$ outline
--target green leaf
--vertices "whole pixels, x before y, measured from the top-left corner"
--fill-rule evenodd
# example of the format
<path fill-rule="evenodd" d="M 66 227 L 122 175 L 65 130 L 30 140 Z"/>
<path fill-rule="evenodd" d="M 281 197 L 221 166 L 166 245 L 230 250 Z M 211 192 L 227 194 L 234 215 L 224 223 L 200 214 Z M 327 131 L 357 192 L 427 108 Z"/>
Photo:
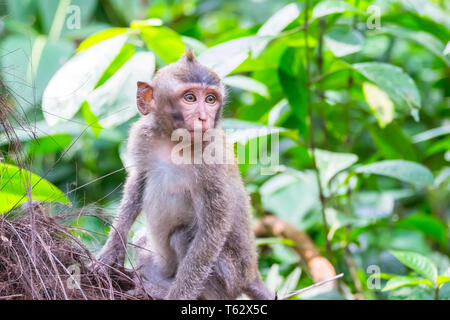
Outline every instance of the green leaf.
<path fill-rule="evenodd" d="M 437 37 L 440 41 L 445 42 L 450 38 L 450 29 L 441 27 L 443 26 L 435 21 L 426 17 L 411 12 L 407 14 L 401 12 L 387 15 L 383 15 L 383 27 L 385 24 L 392 23 L 404 27 L 408 29 L 417 31 L 422 32 L 427 32 Z"/>
<path fill-rule="evenodd" d="M 285 131 L 287 129 L 276 127 L 270 126 L 266 126 L 258 123 L 252 122 L 229 118 L 224 118 L 221 123 L 221 127 L 226 131 L 227 137 L 227 141 L 234 143 L 238 142 L 242 144 L 247 143 L 251 139 Z"/>
<path fill-rule="evenodd" d="M 320 203 L 316 177 L 314 172 L 300 172 L 293 170 L 289 170 L 271 178 L 262 185 L 260 189 L 261 198 L 264 208 L 297 227 L 303 230 L 307 230 L 312 225 L 320 222 L 320 215 L 308 214 L 318 208 Z"/>
<path fill-rule="evenodd" d="M 450 125 L 445 125 L 440 127 L 439 127 L 428 130 L 415 135 L 412 138 L 414 143 L 418 143 L 420 142 L 429 140 L 439 136 L 446 135 L 450 133 Z"/>
<path fill-rule="evenodd" d="M 3 81 L 8 84 L 8 88 L 15 93 L 14 97 L 20 104 L 24 112 L 33 107 L 33 102 L 40 100 L 46 87 L 53 75 L 72 54 L 74 47 L 73 43 L 63 40 L 53 41 L 44 36 L 33 37 L 27 29 L 27 35 L 25 36 L 14 34 L 3 39 L 0 44 L 0 52 L 2 52 L 0 59 L 3 67 L 0 70 L 0 76 Z"/>
<path fill-rule="evenodd" d="M 300 15 L 300 9 L 298 3 L 290 3 L 278 11 L 267 20 L 260 28 L 257 33 L 258 36 L 264 36 L 277 35 L 282 31 L 293 21 Z"/>
<path fill-rule="evenodd" d="M 299 121 L 299 127 L 301 134 L 307 134 L 307 120 L 309 97 L 308 99 L 309 94 L 306 76 L 306 72 L 299 49 L 293 48 L 287 48 L 281 58 L 278 73 L 281 85 L 290 105 L 294 115 L 296 116 Z"/>
<path fill-rule="evenodd" d="M 268 112 L 267 117 L 267 123 L 270 125 L 279 125 L 283 123 L 290 116 L 292 112 L 289 104 L 287 100 L 283 99 L 279 102 Z"/>
<path fill-rule="evenodd" d="M 143 39 L 147 44 L 164 62 L 168 64 L 176 61 L 182 56 L 185 51 L 185 45 L 180 35 L 171 29 L 162 26 L 160 27 L 151 27 L 148 26 L 141 28 L 141 35 Z"/>
<path fill-rule="evenodd" d="M 279 287 L 278 292 L 279 296 L 284 296 L 294 291 L 295 291 L 296 288 L 301 275 L 302 271 L 299 267 L 296 267 L 286 278 L 282 285 Z"/>
<path fill-rule="evenodd" d="M 86 122 L 91 128 L 95 136 L 98 137 L 101 132 L 103 128 L 99 122 L 98 119 L 94 113 L 92 112 L 88 102 L 84 101 L 82 104 L 81 109 L 82 115 Z"/>
<path fill-rule="evenodd" d="M 376 86 L 368 82 L 364 82 L 362 87 L 365 98 L 370 107 L 372 112 L 377 119 L 379 126 L 383 128 L 390 123 L 391 123 L 394 118 L 394 104 L 386 93 Z"/>
<path fill-rule="evenodd" d="M 355 30 L 349 26 L 345 25 L 338 25 L 340 26 L 335 26 L 329 29 L 324 36 L 325 44 L 333 53 L 337 57 L 341 57 L 358 52 L 363 48 L 364 41 L 364 37 L 359 31 Z"/>
<path fill-rule="evenodd" d="M 51 183 L 26 170 L 22 170 L 14 165 L 0 163 L 0 213 L 7 212 L 16 206 L 28 200 L 27 195 L 27 186 L 32 187 L 32 199 L 34 200 L 51 202 L 56 201 L 68 204 L 70 202 L 64 194 L 64 193 Z"/>
<path fill-rule="evenodd" d="M 415 252 L 403 251 L 391 251 L 392 254 L 401 262 L 405 265 L 426 278 L 432 282 L 436 281 L 437 275 L 437 269 L 433 262 L 428 258 L 420 254 Z"/>
<path fill-rule="evenodd" d="M 263 83 L 246 76 L 238 75 L 233 76 L 228 76 L 223 80 L 224 84 L 247 91 L 255 93 L 267 98 L 269 95 L 267 86 Z"/>
<path fill-rule="evenodd" d="M 357 168 L 355 172 L 362 173 L 366 173 L 386 176 L 400 180 L 406 182 L 419 186 L 424 185 L 432 185 L 434 181 L 434 177 L 429 169 L 422 165 L 417 163 L 403 160 L 386 160 L 362 166 Z"/>
<path fill-rule="evenodd" d="M 43 33 L 53 35 L 51 36 L 58 35 L 58 28 L 62 36 L 73 30 L 68 27 L 73 19 L 79 19 L 80 26 L 86 26 L 90 21 L 98 5 L 98 0 L 61 0 L 57 1 L 47 0 L 27 0 L 26 3 L 21 3 L 21 5 L 25 7 L 30 5 L 30 2 L 35 3 L 37 6 L 40 23 Z M 76 15 L 69 5 L 75 6 L 81 9 Z M 57 24 L 57 28 L 55 30 L 55 21 L 59 20 Z"/>
<path fill-rule="evenodd" d="M 431 281 L 415 277 L 403 276 L 397 276 L 397 277 L 390 279 L 386 284 L 382 291 L 390 291 L 398 288 L 404 286 L 412 285 L 423 284 L 427 285 L 431 287 L 433 286 Z"/>
<path fill-rule="evenodd" d="M 121 49 L 117 56 L 114 59 L 104 72 L 98 81 L 94 88 L 94 90 L 101 86 L 102 85 L 109 79 L 133 56 L 135 52 L 135 48 L 134 45 L 126 43 Z"/>
<path fill-rule="evenodd" d="M 105 40 L 112 38 L 116 36 L 124 33 L 128 31 L 128 29 L 126 28 L 111 28 L 106 30 L 98 32 L 84 40 L 85 41 L 81 42 L 77 49 L 78 52 L 85 50 L 98 43 Z"/>
<path fill-rule="evenodd" d="M 399 227 L 416 229 L 432 237 L 438 241 L 441 245 L 445 246 L 447 243 L 447 231 L 446 227 L 441 220 L 427 214 L 417 213 L 418 214 L 413 214 L 399 220 L 396 224 Z"/>
<path fill-rule="evenodd" d="M 157 18 L 149 18 L 151 19 L 141 20 L 135 20 L 131 21 L 130 26 L 133 29 L 141 29 L 145 27 L 154 26 L 159 26 L 163 25 L 163 21 L 161 19 Z"/>
<path fill-rule="evenodd" d="M 208 49 L 208 47 L 202 42 L 194 38 L 189 37 L 185 36 L 181 36 L 182 40 L 188 48 L 194 49 L 193 50 L 196 56 L 200 55 L 202 53 Z"/>
<path fill-rule="evenodd" d="M 444 55 L 444 51 L 445 47 L 443 43 L 437 38 L 430 34 L 426 32 L 414 30 L 409 30 L 405 28 L 394 26 L 383 26 L 381 32 L 390 34 L 395 37 L 407 39 L 420 45 L 434 54 L 444 62 L 448 66 L 450 66 L 450 58 Z"/>
<path fill-rule="evenodd" d="M 388 280 L 399 276 L 394 274 L 380 273 L 376 273 L 372 275 L 372 277 L 377 278 Z"/>
<path fill-rule="evenodd" d="M 141 51 L 134 54 L 132 58 L 127 61 L 111 78 L 98 88 L 90 92 L 86 100 L 89 103 L 90 109 L 97 119 L 99 124 L 105 128 L 109 128 L 114 127 L 127 121 L 137 114 L 136 101 L 136 85 L 137 81 L 145 81 L 150 82 L 152 78 L 155 68 L 155 58 L 153 53 Z"/>
<path fill-rule="evenodd" d="M 215 71 L 222 79 L 230 73 L 245 61 L 249 56 L 250 50 L 262 42 L 266 41 L 266 37 L 250 36 L 235 39 L 222 43 L 207 49 L 198 58 L 199 62 Z"/>
<path fill-rule="evenodd" d="M 78 53 L 73 57 L 57 71 L 50 81 L 44 92 L 42 100 L 42 107 L 45 119 L 48 124 L 52 125 L 69 120 L 77 113 L 82 103 L 93 89 L 104 71 L 111 63 L 120 51 L 127 39 L 126 35 L 121 35 L 98 43 L 89 48 Z"/>
<path fill-rule="evenodd" d="M 450 282 L 450 276 L 446 276 L 440 275 L 442 276 L 438 276 L 436 280 L 438 286 L 439 286 L 446 283 Z"/>
<path fill-rule="evenodd" d="M 421 100 L 419 92 L 414 82 L 409 75 L 400 68 L 386 63 L 374 62 L 367 62 L 365 63 L 361 63 L 355 64 L 352 66 L 368 79 L 372 81 L 382 90 L 387 93 L 392 100 L 399 106 L 407 105 L 410 109 L 411 113 L 416 120 L 418 120 L 418 113 L 417 109 L 421 107 Z"/>
<path fill-rule="evenodd" d="M 346 153 L 337 153 L 324 150 L 316 149 L 315 153 L 317 165 L 320 173 L 321 182 L 323 186 L 327 186 L 330 180 L 338 173 L 346 169 L 358 161 L 358 156 L 354 154 Z"/>
<path fill-rule="evenodd" d="M 439 6 L 431 1 L 427 0 L 408 0 L 406 1 L 402 1 L 404 7 L 422 16 L 425 16 L 449 28 L 450 28 L 450 15 L 446 12 L 442 10 Z"/>
<path fill-rule="evenodd" d="M 361 13 L 359 10 L 347 2 L 345 1 L 329 0 L 327 1 L 322 1 L 317 4 L 314 8 L 312 12 L 312 18 L 315 19 L 324 16 L 332 14 L 347 12 L 350 12 Z"/>
<path fill-rule="evenodd" d="M 428 147 L 426 151 L 426 155 L 427 157 L 440 152 L 448 152 L 446 151 L 450 150 L 450 136 L 447 138 L 445 138 L 440 140 Z"/>
<path fill-rule="evenodd" d="M 258 246 L 271 245 L 276 244 L 280 244 L 288 246 L 295 246 L 295 242 L 293 240 L 285 238 L 269 237 L 271 238 L 259 238 L 255 239 L 255 244 Z"/>
<path fill-rule="evenodd" d="M 404 134 L 400 126 L 395 123 L 391 123 L 384 128 L 372 124 L 368 125 L 368 129 L 380 153 L 387 159 L 397 159 L 399 158 L 412 161 L 418 161 L 417 153 L 415 148 L 408 137 Z"/>
<path fill-rule="evenodd" d="M 257 36 L 263 37 L 267 37 L 266 41 L 259 42 L 252 47 L 252 57 L 258 57 L 273 37 L 277 35 L 282 31 L 300 15 L 301 10 L 297 3 L 290 3 L 278 11 L 267 20 L 260 28 L 257 33 Z"/>
<path fill-rule="evenodd" d="M 28 153 L 33 156 L 39 154 L 48 154 L 55 153 L 59 151 L 63 150 L 69 146 L 72 140 L 71 136 L 68 134 L 62 133 L 58 134 L 40 137 L 32 141 L 28 148 Z"/>

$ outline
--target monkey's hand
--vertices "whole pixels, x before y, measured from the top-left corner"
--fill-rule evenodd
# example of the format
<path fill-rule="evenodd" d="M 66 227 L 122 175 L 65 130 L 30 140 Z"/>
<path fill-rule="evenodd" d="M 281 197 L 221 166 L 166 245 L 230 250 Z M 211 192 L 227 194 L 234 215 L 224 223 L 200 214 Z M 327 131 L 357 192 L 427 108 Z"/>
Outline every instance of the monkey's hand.
<path fill-rule="evenodd" d="M 94 270 L 101 271 L 108 273 L 110 273 L 111 269 L 123 267 L 126 252 L 123 246 L 119 245 L 115 246 L 116 245 L 111 245 L 107 243 L 100 252 L 97 257 L 95 262 L 91 266 Z"/>

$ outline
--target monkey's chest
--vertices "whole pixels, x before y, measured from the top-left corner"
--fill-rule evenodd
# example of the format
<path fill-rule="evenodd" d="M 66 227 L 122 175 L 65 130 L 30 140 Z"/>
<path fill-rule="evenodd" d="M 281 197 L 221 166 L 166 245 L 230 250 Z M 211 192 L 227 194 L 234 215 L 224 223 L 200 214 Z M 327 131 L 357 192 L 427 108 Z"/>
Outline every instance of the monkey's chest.
<path fill-rule="evenodd" d="M 147 185 L 144 196 L 144 210 L 147 216 L 147 222 L 150 229 L 154 236 L 158 235 L 163 237 L 169 235 L 177 227 L 191 224 L 194 218 L 194 211 L 189 187 L 191 186 L 190 172 L 181 167 L 162 161 L 156 161 L 154 167 L 149 172 L 147 178 Z"/>

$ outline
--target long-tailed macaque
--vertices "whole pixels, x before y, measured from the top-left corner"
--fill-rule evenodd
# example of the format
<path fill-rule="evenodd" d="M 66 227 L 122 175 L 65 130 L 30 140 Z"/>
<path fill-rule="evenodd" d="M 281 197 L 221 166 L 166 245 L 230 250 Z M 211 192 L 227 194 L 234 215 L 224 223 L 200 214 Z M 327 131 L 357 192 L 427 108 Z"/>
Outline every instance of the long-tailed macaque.
<path fill-rule="evenodd" d="M 215 145 L 214 154 L 229 154 L 230 150 L 223 139 L 205 140 L 208 131 L 215 130 L 220 138 L 224 136 L 220 123 L 225 96 L 225 90 L 219 77 L 212 71 L 198 62 L 192 51 L 187 51 L 180 60 L 159 70 L 151 83 L 138 82 L 137 97 L 137 107 L 142 116 L 132 127 L 128 143 L 128 152 L 133 164 L 129 171 L 120 208 L 107 241 L 98 258 L 101 263 L 108 265 L 123 265 L 126 252 L 126 240 L 131 227 L 142 210 L 146 215 L 146 229 L 132 240 L 139 247 L 135 251 L 136 264 L 147 291 L 155 299 L 234 299 L 243 293 L 254 299 L 273 299 L 274 295 L 264 286 L 257 268 L 257 256 L 251 224 L 250 202 L 232 153 L 232 161 L 206 163 L 205 161 L 184 163 L 175 162 L 173 156 L 185 151 L 191 161 L 199 152 L 190 153 L 198 139 L 204 141 L 199 151 L 205 151 L 208 146 Z M 181 152 L 177 141 L 173 141 L 173 133 L 185 129 L 185 138 L 194 138 Z"/>

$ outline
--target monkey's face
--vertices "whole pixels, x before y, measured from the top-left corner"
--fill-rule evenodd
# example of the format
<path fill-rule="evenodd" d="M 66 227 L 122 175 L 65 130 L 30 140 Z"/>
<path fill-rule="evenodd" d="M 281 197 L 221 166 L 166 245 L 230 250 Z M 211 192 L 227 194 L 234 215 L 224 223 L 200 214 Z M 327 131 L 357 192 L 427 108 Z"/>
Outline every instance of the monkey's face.
<path fill-rule="evenodd" d="M 219 87 L 212 85 L 193 83 L 187 83 L 175 88 L 174 98 L 175 97 L 174 105 L 175 109 L 174 116 L 174 128 L 177 129 L 182 127 L 186 129 L 190 132 L 199 131 L 204 132 L 215 127 L 218 113 L 220 112 L 223 98 Z"/>
<path fill-rule="evenodd" d="M 151 84 L 143 82 L 138 82 L 137 101 L 137 105 L 140 112 L 145 115 L 153 111 L 164 130 L 169 132 L 178 129 L 187 129 L 192 135 L 195 131 L 204 133 L 206 131 L 215 127 L 221 116 L 221 114 L 225 91 L 218 76 L 211 70 L 197 62 L 191 50 L 188 50 L 179 61 L 164 67 L 157 72 Z"/>

